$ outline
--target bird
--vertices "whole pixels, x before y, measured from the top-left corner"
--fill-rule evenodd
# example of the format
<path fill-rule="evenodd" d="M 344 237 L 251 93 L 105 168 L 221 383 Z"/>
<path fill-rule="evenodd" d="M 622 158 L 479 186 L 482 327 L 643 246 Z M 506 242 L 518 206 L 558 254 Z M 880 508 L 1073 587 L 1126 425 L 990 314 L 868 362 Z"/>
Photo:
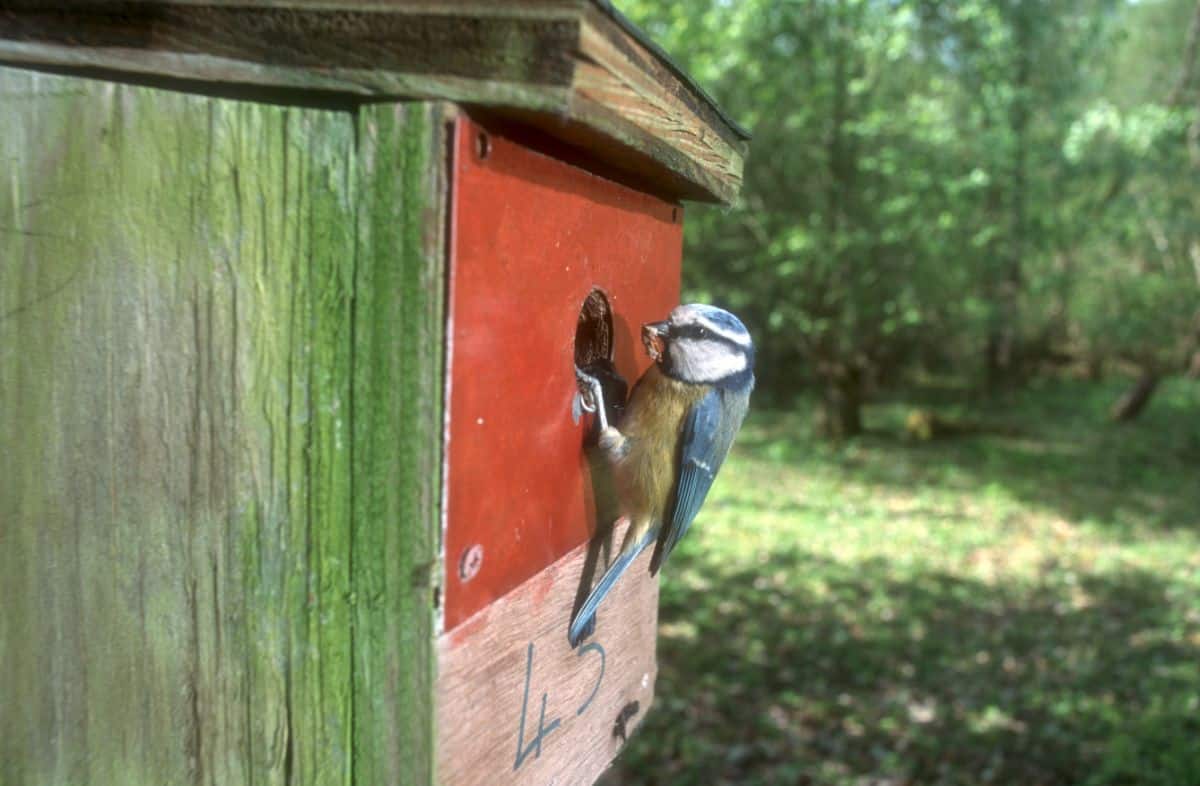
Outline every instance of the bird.
<path fill-rule="evenodd" d="M 652 543 L 659 542 L 650 569 L 655 575 L 691 526 L 744 420 L 754 386 L 754 346 L 750 333 L 735 315 L 716 306 L 686 303 L 673 309 L 665 320 L 642 325 L 642 344 L 653 362 L 636 383 L 617 425 L 609 423 L 601 382 L 578 368 L 576 372 L 585 398 L 584 409 L 597 412 L 598 447 L 613 470 L 621 512 L 630 522 L 618 553 L 571 620 L 567 637 L 573 648 L 592 632 L 597 608 L 638 556 Z"/>

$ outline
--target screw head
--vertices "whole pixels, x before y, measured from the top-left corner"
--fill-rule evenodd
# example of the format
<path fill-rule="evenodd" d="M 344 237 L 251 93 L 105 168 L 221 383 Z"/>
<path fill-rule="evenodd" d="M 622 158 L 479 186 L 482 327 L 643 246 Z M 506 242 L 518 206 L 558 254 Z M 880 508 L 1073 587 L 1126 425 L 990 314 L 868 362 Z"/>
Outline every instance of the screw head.
<path fill-rule="evenodd" d="M 466 549 L 461 556 L 459 564 L 459 573 L 460 579 L 464 582 L 471 581 L 480 571 L 483 559 L 483 547 L 479 544 L 475 544 Z"/>

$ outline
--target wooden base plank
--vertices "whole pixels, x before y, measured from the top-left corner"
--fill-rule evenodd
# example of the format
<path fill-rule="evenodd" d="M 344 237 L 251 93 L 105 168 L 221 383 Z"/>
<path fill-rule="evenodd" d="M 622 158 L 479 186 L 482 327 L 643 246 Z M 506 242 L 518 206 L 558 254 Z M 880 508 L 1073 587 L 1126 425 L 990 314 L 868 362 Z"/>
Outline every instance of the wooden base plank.
<path fill-rule="evenodd" d="M 599 609 L 596 633 L 573 650 L 567 640 L 567 627 L 589 559 L 589 546 L 584 544 L 438 640 L 439 672 L 437 694 L 438 782 L 458 786 L 521 784 L 591 784 L 606 769 L 650 707 L 654 692 L 658 583 L 649 574 L 650 549 L 644 552 Z M 624 527 L 618 524 L 612 543 L 620 543 Z"/>

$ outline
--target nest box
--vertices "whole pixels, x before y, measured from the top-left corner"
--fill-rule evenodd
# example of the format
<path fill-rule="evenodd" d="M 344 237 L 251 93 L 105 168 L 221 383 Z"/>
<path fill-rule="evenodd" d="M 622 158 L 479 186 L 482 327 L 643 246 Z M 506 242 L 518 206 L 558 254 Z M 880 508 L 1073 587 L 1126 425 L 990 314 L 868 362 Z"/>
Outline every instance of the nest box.
<path fill-rule="evenodd" d="M 640 323 L 660 319 L 678 302 L 683 200 L 730 202 L 739 188 L 746 136 L 663 54 L 602 0 L 447 2 L 332 0 L 183 0 L 32 2 L 0 2 L 0 676 L 0 782 L 38 784 L 576 784 L 594 781 L 649 709 L 654 687 L 657 586 L 644 569 L 631 571 L 601 609 L 596 635 L 572 650 L 566 628 L 590 577 L 609 556 L 611 510 L 585 450 L 588 423 L 573 418 L 574 362 L 608 358 L 631 383 L 649 363 L 637 341 Z"/>

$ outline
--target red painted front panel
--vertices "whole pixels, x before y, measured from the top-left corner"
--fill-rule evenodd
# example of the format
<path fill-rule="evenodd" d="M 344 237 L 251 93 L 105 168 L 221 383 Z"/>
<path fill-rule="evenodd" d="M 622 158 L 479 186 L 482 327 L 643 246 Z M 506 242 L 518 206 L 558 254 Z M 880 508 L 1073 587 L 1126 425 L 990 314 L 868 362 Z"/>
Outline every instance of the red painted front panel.
<path fill-rule="evenodd" d="M 680 208 L 601 178 L 491 133 L 481 146 L 479 127 L 464 119 L 458 122 L 453 156 L 449 376 L 448 510 L 446 557 L 445 627 L 448 631 L 588 539 L 594 528 L 594 507 L 582 449 L 585 430 L 572 422 L 574 334 L 581 304 L 594 286 L 604 290 L 613 309 L 616 368 L 632 383 L 648 365 L 638 335 L 641 323 L 663 318 L 678 301 L 682 237 Z M 464 553 L 475 544 L 483 548 L 478 573 L 465 582 L 458 571 Z"/>

